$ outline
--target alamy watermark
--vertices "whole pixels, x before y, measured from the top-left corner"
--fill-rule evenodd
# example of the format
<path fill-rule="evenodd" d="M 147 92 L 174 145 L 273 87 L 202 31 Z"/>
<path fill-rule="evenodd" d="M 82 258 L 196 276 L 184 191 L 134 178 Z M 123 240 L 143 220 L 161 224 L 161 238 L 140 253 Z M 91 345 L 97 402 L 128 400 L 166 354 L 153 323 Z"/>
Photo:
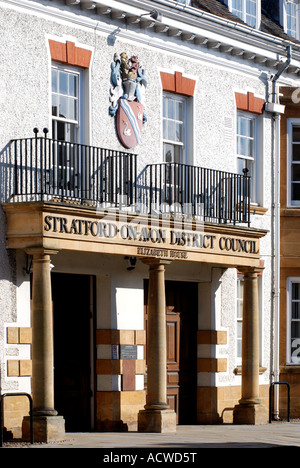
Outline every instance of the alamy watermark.
<path fill-rule="evenodd" d="M 199 237 L 204 230 L 203 203 L 196 206 L 188 203 L 183 205 L 179 204 L 158 203 L 152 204 L 150 211 L 149 206 L 141 203 L 131 205 L 127 205 L 126 200 L 124 196 L 118 207 L 109 206 L 106 202 L 97 205 L 96 213 L 101 217 L 101 221 L 97 225 L 97 230 L 99 237 L 105 237 L 112 238 L 118 235 L 123 239 L 129 239 L 137 241 L 150 241 L 155 244 L 165 243 L 167 233 L 172 231 L 173 243 L 181 244 L 184 239 L 184 244 L 190 247 L 199 247 Z"/>
<path fill-rule="evenodd" d="M 295 338 L 297 339 L 293 339 L 291 345 L 291 362 L 294 364 L 300 364 L 300 338 Z"/>
<path fill-rule="evenodd" d="M 300 103 L 300 87 L 298 88 L 296 88 L 293 92 L 291 96 L 291 98 L 292 102 L 296 104 Z"/>

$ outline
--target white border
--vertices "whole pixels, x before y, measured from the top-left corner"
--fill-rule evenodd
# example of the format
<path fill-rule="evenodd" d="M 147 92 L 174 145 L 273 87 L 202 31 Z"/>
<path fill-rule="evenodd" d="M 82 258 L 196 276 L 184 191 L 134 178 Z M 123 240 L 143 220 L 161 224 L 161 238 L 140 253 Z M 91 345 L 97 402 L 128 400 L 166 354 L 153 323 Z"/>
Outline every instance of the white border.
<path fill-rule="evenodd" d="M 300 366 L 300 361 L 299 363 L 293 362 L 291 360 L 291 345 L 290 347 L 291 339 L 291 306 L 292 288 L 292 284 L 295 283 L 300 283 L 300 277 L 287 277 L 286 280 L 287 284 L 287 288 L 286 301 L 287 301 L 286 308 L 287 313 L 286 314 L 286 329 L 287 327 L 286 336 L 286 364 L 292 366 Z"/>
<path fill-rule="evenodd" d="M 300 200 L 295 202 L 292 201 L 291 194 L 291 174 L 292 152 L 292 129 L 293 125 L 299 125 L 300 127 L 300 118 L 288 118 L 287 121 L 287 146 L 286 150 L 287 152 L 286 165 L 287 165 L 286 169 L 287 173 L 286 178 L 287 187 L 286 194 L 287 199 L 286 200 L 287 208 L 292 208 L 299 207 L 300 205 Z"/>

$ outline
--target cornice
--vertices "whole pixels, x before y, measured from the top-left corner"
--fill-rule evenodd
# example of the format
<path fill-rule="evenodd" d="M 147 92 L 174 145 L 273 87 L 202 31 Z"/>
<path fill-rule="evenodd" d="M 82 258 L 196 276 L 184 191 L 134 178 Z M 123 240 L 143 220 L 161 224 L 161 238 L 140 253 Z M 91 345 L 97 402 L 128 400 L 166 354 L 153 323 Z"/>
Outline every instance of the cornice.
<path fill-rule="evenodd" d="M 126 221 L 130 222 L 136 219 L 141 222 L 147 224 L 149 220 L 149 215 L 136 214 L 120 210 L 113 210 L 110 212 L 106 209 L 93 206 L 73 205 L 70 203 L 57 203 L 53 201 L 39 201 L 37 202 L 28 202 L 16 203 L 12 202 L 2 203 L 1 206 L 6 214 L 19 215 L 23 213 L 28 213 L 35 212 L 40 213 L 45 212 L 59 215 L 62 214 L 73 216 L 94 218 L 99 219 L 105 218 L 120 221 Z M 245 225 L 219 224 L 211 222 L 200 222 L 204 230 L 214 234 L 221 234 L 231 236 L 237 235 L 240 236 L 250 236 L 254 239 L 259 239 L 265 237 L 269 231 L 265 229 L 253 227 L 249 227 Z M 165 217 L 157 218 L 160 226 L 171 226 L 172 229 L 182 225 L 182 220 L 177 221 L 176 219 Z M 185 221 L 185 227 L 199 226 L 199 221 L 191 220 L 193 221 Z"/>
<path fill-rule="evenodd" d="M 160 47 L 170 51 L 170 46 L 166 46 L 162 43 L 165 38 L 179 41 L 183 45 L 201 48 L 205 50 L 210 49 L 220 52 L 223 57 L 238 57 L 247 62 L 265 65 L 272 72 L 281 66 L 285 59 L 287 46 L 292 45 L 292 61 L 285 73 L 295 78 L 300 77 L 300 49 L 296 44 L 239 23 L 234 22 L 179 3 L 165 0 L 125 0 L 121 1 L 110 0 L 3 0 L 1 2 L 24 7 L 70 21 L 83 26 L 95 28 L 109 34 L 112 26 L 125 28 L 120 35 L 130 37 L 131 34 L 140 33 L 143 29 L 153 39 L 160 41 Z M 158 22 L 146 16 L 140 16 L 154 10 L 156 8 L 162 15 L 162 21 Z M 154 41 L 153 45 L 159 46 Z"/>

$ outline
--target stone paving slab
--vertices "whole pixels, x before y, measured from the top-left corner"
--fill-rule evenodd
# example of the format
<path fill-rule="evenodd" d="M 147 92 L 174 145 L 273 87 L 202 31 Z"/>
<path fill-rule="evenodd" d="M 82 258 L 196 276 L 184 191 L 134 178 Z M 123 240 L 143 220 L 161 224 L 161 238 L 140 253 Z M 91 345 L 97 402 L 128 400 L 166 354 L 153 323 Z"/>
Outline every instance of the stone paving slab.
<path fill-rule="evenodd" d="M 35 443 L 32 445 L 14 441 L 4 443 L 4 448 L 83 448 L 102 449 L 103 453 L 114 453 L 117 448 L 119 454 L 121 450 L 134 453 L 134 449 L 147 449 L 148 454 L 153 449 L 162 449 L 159 451 L 187 451 L 191 453 L 191 449 L 196 449 L 209 448 L 300 448 L 300 423 L 286 422 L 268 424 L 256 426 L 225 425 L 209 426 L 177 426 L 176 434 L 138 433 L 134 432 L 114 433 L 67 433 L 63 441 L 46 444 Z"/>

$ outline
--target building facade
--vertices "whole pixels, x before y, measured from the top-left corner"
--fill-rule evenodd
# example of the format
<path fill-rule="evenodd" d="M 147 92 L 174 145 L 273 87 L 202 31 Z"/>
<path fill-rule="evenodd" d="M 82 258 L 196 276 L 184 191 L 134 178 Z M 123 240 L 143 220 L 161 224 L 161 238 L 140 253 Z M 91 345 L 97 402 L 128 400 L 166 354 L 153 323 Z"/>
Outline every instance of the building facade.
<path fill-rule="evenodd" d="M 286 87 L 281 89 L 281 101 L 285 107 L 285 112 L 281 119 L 281 156 L 280 160 L 281 168 L 280 215 L 281 225 L 280 248 L 281 255 L 280 260 L 280 314 L 278 318 L 279 322 L 280 339 L 277 351 L 278 372 L 280 377 L 280 381 L 285 382 L 290 386 L 290 397 L 294 416 L 299 415 L 299 400 L 298 396 L 299 384 L 299 339 L 297 290 L 299 281 L 299 270 L 298 235 L 297 228 L 299 221 L 297 205 L 295 153 L 296 147 L 296 131 L 299 120 L 299 106 L 297 97 L 298 89 L 294 87 Z M 281 414 L 287 410 L 287 389 L 282 389 L 278 398 L 278 409 Z"/>
<path fill-rule="evenodd" d="M 297 132 L 299 124 L 299 87 L 287 83 L 280 87 L 280 102 L 282 109 L 277 118 L 277 141 L 279 158 L 276 197 L 277 212 L 276 216 L 278 225 L 277 231 L 280 235 L 277 240 L 274 291 L 276 299 L 274 307 L 275 326 L 274 353 L 274 380 L 280 382 L 277 392 L 274 392 L 274 418 L 286 417 L 290 398 L 291 417 L 299 418 L 299 335 L 298 289 L 299 285 L 299 260 L 298 243 L 299 205 L 297 163 Z M 299 41 L 299 2 L 276 2 L 262 2 L 268 13 L 282 29 L 293 37 L 297 48 Z"/>
<path fill-rule="evenodd" d="M 4 425 L 15 434 L 29 434 L 28 401 L 20 392 L 32 395 L 36 437 L 45 440 L 61 437 L 65 431 L 115 430 L 176 431 L 176 424 L 259 423 L 268 421 L 269 387 L 276 373 L 276 272 L 278 268 L 278 205 L 276 195 L 279 162 L 278 141 L 279 115 L 286 111 L 279 99 L 279 86 L 298 87 L 299 56 L 296 39 L 266 13 L 260 1 L 222 2 L 217 0 L 175 1 L 1 0 L 1 20 L 1 188 L 1 378 L 1 394 L 15 394 L 4 399 Z"/>

